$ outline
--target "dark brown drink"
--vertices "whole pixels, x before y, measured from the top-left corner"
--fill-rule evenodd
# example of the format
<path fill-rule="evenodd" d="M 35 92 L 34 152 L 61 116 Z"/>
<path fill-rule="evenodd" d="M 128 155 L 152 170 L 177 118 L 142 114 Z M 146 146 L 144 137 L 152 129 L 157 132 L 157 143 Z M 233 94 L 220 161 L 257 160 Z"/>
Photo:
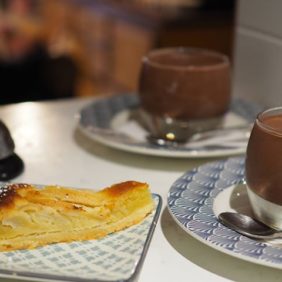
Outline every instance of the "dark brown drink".
<path fill-rule="evenodd" d="M 143 60 L 139 84 L 139 93 L 142 106 L 149 114 L 162 117 L 165 116 L 181 120 L 201 119 L 217 117 L 222 115 L 228 110 L 230 99 L 230 70 L 229 61 L 227 57 L 216 52 L 199 49 L 181 48 L 169 48 L 151 51 Z"/>
<path fill-rule="evenodd" d="M 246 167 L 246 179 L 249 190 L 250 189 L 257 195 L 266 200 L 279 205 L 282 205 L 282 108 L 274 108 L 259 115 L 254 125 L 247 148 Z"/>

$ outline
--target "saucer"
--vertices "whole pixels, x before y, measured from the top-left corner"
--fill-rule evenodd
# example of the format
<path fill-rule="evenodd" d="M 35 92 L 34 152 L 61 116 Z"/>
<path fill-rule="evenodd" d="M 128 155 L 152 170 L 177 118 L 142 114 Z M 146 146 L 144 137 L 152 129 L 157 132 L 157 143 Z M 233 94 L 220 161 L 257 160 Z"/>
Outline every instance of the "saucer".
<path fill-rule="evenodd" d="M 218 222 L 217 216 L 220 212 L 227 211 L 235 211 L 251 215 L 251 210 L 247 195 L 246 188 L 243 183 L 244 171 L 244 158 L 235 157 L 220 161 L 208 163 L 192 170 L 187 172 L 174 182 L 169 192 L 167 200 L 168 205 L 168 209 L 174 220 L 189 234 L 203 243 L 220 251 L 243 260 L 280 269 L 282 269 L 282 250 L 280 242 L 276 243 L 255 240 L 239 234 Z"/>
<path fill-rule="evenodd" d="M 193 141 L 193 138 L 185 143 L 178 146 L 160 146 L 149 143 L 146 137 L 150 134 L 143 125 L 140 116 L 140 108 L 138 96 L 133 94 L 125 94 L 121 95 L 117 95 L 96 100 L 82 109 L 79 114 L 78 128 L 93 140 L 107 146 L 121 150 L 148 155 L 183 158 L 200 158 L 226 156 L 241 154 L 245 153 L 247 143 L 249 135 L 241 128 L 252 123 L 257 115 L 262 109 L 258 106 L 243 100 L 235 99 L 232 101 L 230 109 L 223 118 L 223 128 L 235 128 L 224 134 L 219 134 L 203 140 Z"/>

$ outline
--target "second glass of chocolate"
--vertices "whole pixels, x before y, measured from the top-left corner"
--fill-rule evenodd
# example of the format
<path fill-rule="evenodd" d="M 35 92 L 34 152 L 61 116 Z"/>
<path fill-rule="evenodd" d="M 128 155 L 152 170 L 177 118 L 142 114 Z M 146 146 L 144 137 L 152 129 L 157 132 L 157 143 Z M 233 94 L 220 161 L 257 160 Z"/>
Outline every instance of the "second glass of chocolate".
<path fill-rule="evenodd" d="M 152 137 L 179 142 L 185 142 L 189 137 L 198 132 L 215 128 L 221 124 L 223 115 L 228 111 L 230 100 L 230 87 L 231 82 L 230 73 L 230 65 L 228 57 L 220 53 L 204 49 L 188 48 L 166 48 L 153 50 L 143 58 L 138 90 L 145 125 L 149 131 Z"/>
<path fill-rule="evenodd" d="M 253 129 L 248 143 L 246 155 L 246 179 L 248 195 L 252 209 L 256 218 L 268 225 L 274 228 L 282 230 L 282 107 L 278 107 L 269 109 L 259 114 L 255 121 Z"/>

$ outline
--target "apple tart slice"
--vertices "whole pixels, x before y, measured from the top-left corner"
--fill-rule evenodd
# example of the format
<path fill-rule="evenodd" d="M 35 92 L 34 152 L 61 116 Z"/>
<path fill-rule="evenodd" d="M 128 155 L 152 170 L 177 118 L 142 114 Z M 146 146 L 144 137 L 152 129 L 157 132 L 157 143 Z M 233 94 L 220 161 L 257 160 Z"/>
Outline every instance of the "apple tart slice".
<path fill-rule="evenodd" d="M 13 184 L 4 186 L 0 188 L 0 251 L 7 251 L 21 249 L 29 249 L 53 243 L 97 239 L 130 226 L 138 223 L 150 213 L 154 207 L 154 203 L 147 184 L 133 181 L 122 182 L 97 192 L 89 190 L 81 190 L 68 188 L 57 186 L 46 186 L 42 188 L 25 184 Z"/>

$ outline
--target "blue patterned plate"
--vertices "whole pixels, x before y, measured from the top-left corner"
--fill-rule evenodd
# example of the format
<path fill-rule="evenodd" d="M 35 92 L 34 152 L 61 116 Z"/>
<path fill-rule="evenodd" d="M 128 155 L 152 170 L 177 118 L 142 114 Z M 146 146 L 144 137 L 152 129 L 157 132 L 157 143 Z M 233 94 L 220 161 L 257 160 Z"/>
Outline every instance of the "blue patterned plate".
<path fill-rule="evenodd" d="M 229 132 L 203 141 L 191 142 L 191 141 L 176 147 L 162 147 L 150 144 L 145 137 L 149 134 L 143 125 L 137 112 L 140 110 L 138 96 L 131 94 L 124 94 L 100 99 L 85 107 L 80 111 L 79 128 L 91 139 L 113 148 L 143 154 L 169 157 L 188 158 L 214 157 L 241 154 L 245 152 L 248 136 L 242 129 L 233 130 Z M 232 101 L 230 111 L 224 116 L 223 123 L 224 127 L 240 126 L 252 123 L 261 108 L 255 105 L 239 99 Z"/>
<path fill-rule="evenodd" d="M 152 237 L 161 209 L 162 201 L 159 195 L 153 194 L 156 205 L 155 210 L 140 223 L 124 230 L 109 235 L 99 240 L 84 241 L 80 242 L 54 244 L 31 250 L 25 250 L 6 252 L 0 252 L 0 277 L 5 277 L 41 281 L 67 281 L 84 282 L 105 281 L 109 282 L 114 281 L 133 281 L 137 276 L 140 270 Z"/>
<path fill-rule="evenodd" d="M 282 250 L 280 242 L 266 242 L 254 240 L 244 236 L 224 226 L 218 222 L 217 216 L 220 212 L 227 211 L 237 211 L 249 213 L 250 208 L 246 192 L 243 182 L 244 172 L 244 158 L 230 158 L 230 159 L 209 163 L 187 172 L 173 183 L 168 196 L 168 208 L 175 221 L 188 233 L 197 239 L 210 246 L 218 250 L 244 260 L 276 268 L 282 269 Z"/>

